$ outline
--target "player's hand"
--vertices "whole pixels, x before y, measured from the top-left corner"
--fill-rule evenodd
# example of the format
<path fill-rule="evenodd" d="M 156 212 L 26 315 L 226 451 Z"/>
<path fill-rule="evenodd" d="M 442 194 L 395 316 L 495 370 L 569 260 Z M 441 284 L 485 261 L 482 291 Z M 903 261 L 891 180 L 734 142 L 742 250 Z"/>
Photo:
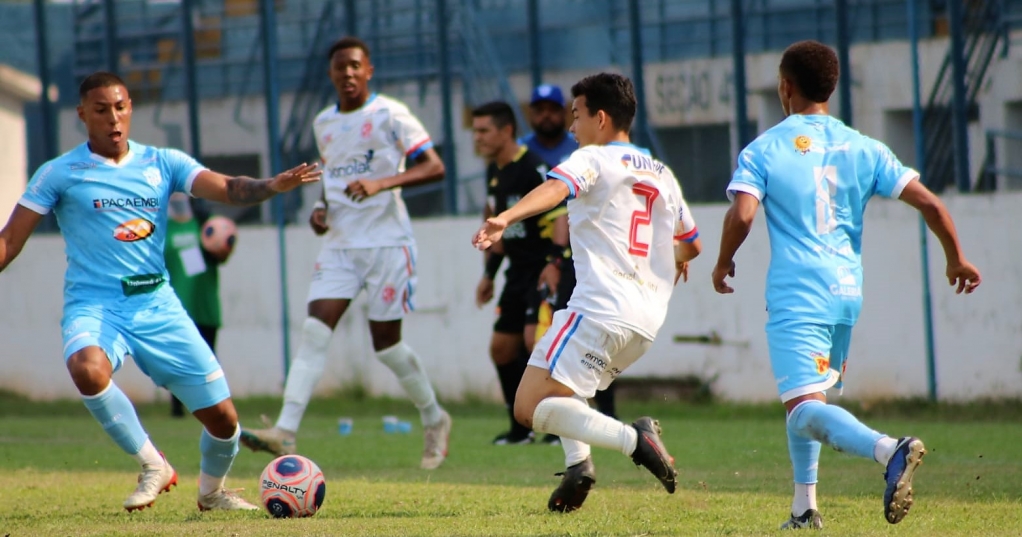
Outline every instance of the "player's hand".
<path fill-rule="evenodd" d="M 503 233 L 508 226 L 507 220 L 498 216 L 487 219 L 476 234 L 473 237 L 472 242 L 473 246 L 480 250 L 485 250 L 491 247 L 493 244 L 501 239 Z"/>
<path fill-rule="evenodd" d="M 480 308 L 491 300 L 494 295 L 494 284 L 493 280 L 486 276 L 484 276 L 477 285 L 476 294 L 476 305 Z"/>
<path fill-rule="evenodd" d="M 304 163 L 300 165 L 274 176 L 269 182 L 269 188 L 275 192 L 280 193 L 292 190 L 307 183 L 318 182 L 321 178 L 323 172 L 319 167 L 318 163 L 308 164 Z"/>
<path fill-rule="evenodd" d="M 543 269 L 539 276 L 537 289 L 541 289 L 545 287 L 549 290 L 553 291 L 559 288 L 559 284 L 561 277 L 561 271 L 560 267 L 552 263 L 548 263 Z"/>
<path fill-rule="evenodd" d="M 735 277 L 735 264 L 732 260 L 728 265 L 722 265 L 718 263 L 713 270 L 712 275 L 713 286 L 718 293 L 723 294 L 729 294 L 734 292 L 733 288 L 727 285 L 725 281 L 726 277 Z"/>
<path fill-rule="evenodd" d="M 688 262 L 683 262 L 679 263 L 676 263 L 676 275 L 674 281 L 675 286 L 681 278 L 686 284 L 688 280 L 688 270 L 689 266 Z"/>
<path fill-rule="evenodd" d="M 382 190 L 382 185 L 378 180 L 370 179 L 359 179 L 348 183 L 345 193 L 349 198 L 355 201 L 361 201 L 376 194 Z"/>
<path fill-rule="evenodd" d="M 309 220 L 310 226 L 316 235 L 319 236 L 323 235 L 330 229 L 327 220 L 328 212 L 326 208 L 317 208 L 312 211 Z"/>
<path fill-rule="evenodd" d="M 967 294 L 971 294 L 981 283 L 981 276 L 977 268 L 967 261 L 963 261 L 960 263 L 952 264 L 948 264 L 946 271 L 946 275 L 951 286 L 957 286 L 955 293 L 960 295 L 963 291 Z"/>

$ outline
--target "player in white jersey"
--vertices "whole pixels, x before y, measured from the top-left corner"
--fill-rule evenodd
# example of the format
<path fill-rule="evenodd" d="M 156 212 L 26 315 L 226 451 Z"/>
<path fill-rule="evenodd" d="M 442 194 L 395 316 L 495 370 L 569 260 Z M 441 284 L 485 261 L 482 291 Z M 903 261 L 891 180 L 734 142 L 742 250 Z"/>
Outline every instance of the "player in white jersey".
<path fill-rule="evenodd" d="M 574 123 L 571 128 L 581 148 L 548 174 L 549 179 L 508 210 L 487 220 L 472 240 L 477 249 L 489 248 L 510 224 L 549 210 L 568 198 L 570 238 L 577 274 L 576 289 L 565 310 L 556 312 L 550 327 L 535 347 L 516 395 L 515 419 L 538 432 L 560 435 L 567 469 L 547 504 L 550 511 L 569 512 L 581 506 L 596 479 L 589 444 L 620 451 L 655 475 L 669 493 L 675 491 L 677 470 L 661 439 L 659 422 L 645 416 L 628 425 L 590 408 L 585 402 L 645 353 L 665 318 L 672 289 L 680 277 L 687 279 L 688 262 L 701 251 L 697 229 L 683 198 L 679 184 L 669 168 L 629 142 L 628 132 L 635 114 L 636 101 L 631 81 L 620 75 L 604 73 L 584 78 L 572 87 Z"/>
<path fill-rule="evenodd" d="M 283 407 L 276 423 L 267 429 L 242 431 L 242 443 L 254 450 L 268 451 L 278 456 L 295 452 L 295 435 L 316 383 L 323 373 L 331 334 L 353 299 L 364 289 L 368 297 L 370 333 L 377 358 L 397 375 L 400 383 L 419 411 L 424 429 L 424 450 L 420 466 L 425 469 L 436 469 L 446 459 L 451 417 L 438 405 L 433 388 L 418 357 L 410 347 L 401 341 L 401 325 L 404 315 L 411 310 L 415 279 L 415 243 L 407 210 L 400 196 L 401 187 L 441 180 L 445 167 L 433 147 L 428 133 L 402 102 L 370 92 L 367 84 L 373 73 L 368 46 L 356 37 L 344 37 L 332 45 L 328 53 L 330 78 L 338 94 L 338 103 L 323 110 L 314 121 L 313 129 L 324 166 L 324 191 L 309 220 L 316 235 L 325 235 L 308 295 L 308 317 L 304 323 L 300 346 L 286 380 Z M 417 164 L 406 172 L 406 158 Z"/>

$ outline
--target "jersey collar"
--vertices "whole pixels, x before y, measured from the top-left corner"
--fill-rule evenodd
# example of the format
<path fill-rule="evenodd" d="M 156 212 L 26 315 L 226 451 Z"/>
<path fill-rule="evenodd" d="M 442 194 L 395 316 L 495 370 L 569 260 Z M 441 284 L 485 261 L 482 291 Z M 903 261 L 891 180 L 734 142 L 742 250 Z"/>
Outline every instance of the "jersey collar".
<path fill-rule="evenodd" d="M 378 96 L 376 92 L 372 92 L 364 104 L 357 109 L 346 112 L 340 110 L 340 102 L 338 101 L 335 106 L 335 112 L 339 114 L 344 115 L 354 113 L 363 110 L 369 106 Z"/>
<path fill-rule="evenodd" d="M 624 142 L 616 141 L 612 141 L 606 145 L 613 146 L 618 146 L 630 148 L 640 152 L 641 153 L 646 156 L 652 156 L 649 150 L 645 148 L 637 146 L 633 144 Z"/>
<path fill-rule="evenodd" d="M 88 142 L 84 143 L 84 150 L 88 153 L 90 158 L 104 164 L 114 167 L 123 167 L 133 160 L 135 153 L 133 150 L 133 144 L 129 139 L 128 146 L 128 152 L 120 162 L 116 162 L 93 152 L 92 152 Z"/>

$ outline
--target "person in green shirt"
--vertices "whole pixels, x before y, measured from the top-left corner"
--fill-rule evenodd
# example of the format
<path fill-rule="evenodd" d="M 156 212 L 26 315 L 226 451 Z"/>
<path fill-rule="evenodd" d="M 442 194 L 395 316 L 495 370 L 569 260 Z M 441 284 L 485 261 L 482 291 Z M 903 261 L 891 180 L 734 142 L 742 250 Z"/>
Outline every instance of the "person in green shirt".
<path fill-rule="evenodd" d="M 178 192 L 171 196 L 168 211 L 167 229 L 164 256 L 172 287 L 203 338 L 214 352 L 217 332 L 222 323 L 219 287 L 218 267 L 230 256 L 231 250 L 221 253 L 210 252 L 204 248 L 201 239 L 202 227 L 211 215 L 200 207 L 186 194 Z M 186 414 L 182 403 L 171 394 L 171 412 L 173 417 L 182 417 Z"/>

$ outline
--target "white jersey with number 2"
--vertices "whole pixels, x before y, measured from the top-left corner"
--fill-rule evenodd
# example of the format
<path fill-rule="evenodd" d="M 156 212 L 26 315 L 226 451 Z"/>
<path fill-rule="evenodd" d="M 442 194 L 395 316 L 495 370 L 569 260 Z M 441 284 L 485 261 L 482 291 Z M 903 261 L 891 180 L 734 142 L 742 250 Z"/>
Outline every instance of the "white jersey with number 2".
<path fill-rule="evenodd" d="M 699 234 L 674 173 L 663 163 L 651 157 L 649 151 L 631 144 L 613 142 L 602 146 L 592 145 L 581 148 L 547 174 L 549 178 L 563 181 L 569 186 L 568 216 L 577 283 L 568 306 L 599 322 L 626 327 L 652 340 L 664 321 L 673 289 L 676 266 L 674 258 L 674 240 L 693 241 Z"/>

